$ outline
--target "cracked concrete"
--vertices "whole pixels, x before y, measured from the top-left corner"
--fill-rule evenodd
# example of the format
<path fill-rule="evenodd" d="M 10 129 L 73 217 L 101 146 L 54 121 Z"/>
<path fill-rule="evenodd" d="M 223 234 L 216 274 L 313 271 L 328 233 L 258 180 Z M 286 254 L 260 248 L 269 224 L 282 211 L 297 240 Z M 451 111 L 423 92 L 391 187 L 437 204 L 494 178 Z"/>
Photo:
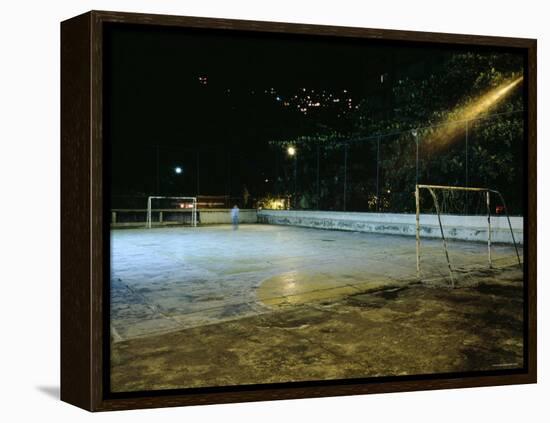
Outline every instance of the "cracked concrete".
<path fill-rule="evenodd" d="M 522 359 L 522 273 L 514 262 L 514 247 L 496 245 L 493 252 L 497 269 L 487 270 L 485 244 L 456 242 L 451 244 L 451 258 L 457 270 L 458 290 L 446 288 L 447 267 L 440 241 L 423 241 L 423 285 L 416 282 L 415 240 L 407 237 L 263 225 L 243 225 L 237 232 L 228 227 L 136 229 L 112 231 L 111 319 L 112 331 L 112 390 L 120 391 L 361 377 L 519 367 Z"/>

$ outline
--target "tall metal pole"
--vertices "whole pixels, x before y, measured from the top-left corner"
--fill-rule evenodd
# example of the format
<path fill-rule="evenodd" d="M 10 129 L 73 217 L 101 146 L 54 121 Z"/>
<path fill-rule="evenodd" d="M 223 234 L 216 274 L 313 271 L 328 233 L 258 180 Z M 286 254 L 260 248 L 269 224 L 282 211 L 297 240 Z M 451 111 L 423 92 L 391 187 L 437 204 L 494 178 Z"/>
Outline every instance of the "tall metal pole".
<path fill-rule="evenodd" d="M 297 154 L 294 154 L 294 207 L 296 210 L 297 206 Z"/>
<path fill-rule="evenodd" d="M 197 193 L 196 195 L 198 196 L 200 192 L 200 154 L 197 150 L 196 158 L 197 170 L 196 169 L 197 187 Z"/>
<path fill-rule="evenodd" d="M 317 167 L 316 171 L 317 195 L 317 210 L 321 209 L 320 208 L 320 144 L 321 143 L 317 142 Z"/>
<path fill-rule="evenodd" d="M 159 161 L 160 149 L 158 143 L 156 146 L 156 194 L 154 195 L 161 195 L 160 190 L 160 166 Z"/>
<path fill-rule="evenodd" d="M 469 121 L 466 121 L 465 124 L 466 125 L 465 132 L 465 186 L 468 187 L 469 185 L 469 162 L 468 164 L 469 159 L 468 155 L 469 145 Z"/>
<path fill-rule="evenodd" d="M 343 210 L 346 211 L 346 209 L 347 203 L 346 205 L 347 197 L 347 157 L 348 153 L 347 144 L 345 144 L 344 149 L 344 184 L 343 191 L 344 189 L 343 196 L 344 194 L 343 201 Z"/>
<path fill-rule="evenodd" d="M 378 213 L 380 210 L 379 186 L 379 180 L 380 160 L 380 136 L 378 136 L 377 139 L 377 146 L 376 167 L 376 207 Z"/>
<path fill-rule="evenodd" d="M 232 185 L 231 184 L 231 154 L 229 151 L 227 154 L 227 200 L 228 202 L 227 207 L 232 207 L 231 202 Z"/>
<path fill-rule="evenodd" d="M 468 119 L 465 123 L 465 186 L 468 187 L 469 185 L 469 162 L 468 164 L 469 159 L 468 155 L 469 143 L 469 122 Z M 469 204 L 469 194 L 467 191 L 465 194 L 466 199 L 465 204 L 465 212 L 466 216 L 468 214 Z"/>
<path fill-rule="evenodd" d="M 419 146 L 418 135 L 416 131 L 414 133 L 416 145 L 416 180 L 415 184 L 418 185 L 419 181 Z"/>
<path fill-rule="evenodd" d="M 229 173 L 228 158 L 226 153 L 225 162 L 225 189 L 224 189 L 226 201 L 228 198 L 228 183 Z M 224 206 L 228 207 L 228 205 L 226 205 Z"/>
<path fill-rule="evenodd" d="M 490 196 L 490 191 L 487 191 L 486 194 L 487 215 L 488 225 L 488 256 L 489 268 L 492 268 L 491 244 L 491 227 Z"/>
<path fill-rule="evenodd" d="M 420 278 L 420 222 L 419 218 L 420 210 L 420 201 L 419 188 L 418 183 L 415 187 L 416 214 L 416 260 L 417 278 Z"/>

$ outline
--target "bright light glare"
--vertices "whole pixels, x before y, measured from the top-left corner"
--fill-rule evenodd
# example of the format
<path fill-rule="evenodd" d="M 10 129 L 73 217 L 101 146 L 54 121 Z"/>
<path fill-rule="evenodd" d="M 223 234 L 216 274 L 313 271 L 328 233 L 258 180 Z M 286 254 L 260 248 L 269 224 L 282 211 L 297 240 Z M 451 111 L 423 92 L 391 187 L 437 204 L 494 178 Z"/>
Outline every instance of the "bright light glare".
<path fill-rule="evenodd" d="M 519 85 L 523 80 L 523 75 L 514 79 L 510 79 L 493 89 L 485 93 L 467 105 L 457 109 L 447 121 L 441 122 L 441 126 L 435 130 L 435 132 L 425 140 L 424 146 L 430 149 L 435 149 L 452 143 L 464 135 L 466 127 L 466 122 L 480 117 L 489 111 L 497 105 Z"/>
<path fill-rule="evenodd" d="M 289 156 L 294 156 L 296 153 L 296 149 L 294 147 L 290 146 L 289 148 L 288 146 L 287 152 Z"/>
<path fill-rule="evenodd" d="M 182 172 L 182 168 L 178 166 L 177 168 L 176 166 L 174 170 L 176 174 L 181 174 Z"/>

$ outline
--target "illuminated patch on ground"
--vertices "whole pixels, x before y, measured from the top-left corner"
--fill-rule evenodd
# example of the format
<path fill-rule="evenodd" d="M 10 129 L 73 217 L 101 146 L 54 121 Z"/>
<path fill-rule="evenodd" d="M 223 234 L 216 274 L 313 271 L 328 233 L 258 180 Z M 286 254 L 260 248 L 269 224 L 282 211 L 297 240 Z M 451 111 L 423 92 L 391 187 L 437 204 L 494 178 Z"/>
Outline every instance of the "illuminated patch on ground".
<path fill-rule="evenodd" d="M 298 305 L 328 299 L 335 299 L 361 292 L 368 286 L 371 290 L 386 285 L 396 284 L 391 279 L 376 281 L 368 278 L 366 274 L 332 273 L 326 273 L 295 271 L 291 271 L 265 279 L 257 290 L 257 296 L 261 303 L 268 306 Z"/>

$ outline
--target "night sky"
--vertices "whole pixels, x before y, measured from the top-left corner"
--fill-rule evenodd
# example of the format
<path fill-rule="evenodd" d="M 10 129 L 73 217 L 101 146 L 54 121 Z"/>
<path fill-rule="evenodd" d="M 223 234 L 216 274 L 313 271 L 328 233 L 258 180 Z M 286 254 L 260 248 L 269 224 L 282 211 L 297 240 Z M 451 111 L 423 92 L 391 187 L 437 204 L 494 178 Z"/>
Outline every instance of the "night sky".
<path fill-rule="evenodd" d="M 263 181 L 274 176 L 274 161 L 267 142 L 311 134 L 327 126 L 345 132 L 350 129 L 347 116 L 365 99 L 380 106 L 381 113 L 391 109 L 391 87 L 400 77 L 421 78 L 451 54 L 452 50 L 371 41 L 300 36 L 270 35 L 230 31 L 222 32 L 160 27 L 120 26 L 114 24 L 105 29 L 105 138 L 111 154 L 111 192 L 114 204 L 120 196 L 159 195 L 196 195 L 199 188 L 202 195 L 241 195 L 243 185 L 260 196 Z M 173 171 L 175 166 L 182 166 L 184 172 L 177 176 Z M 197 164 L 201 170 L 197 182 Z"/>

